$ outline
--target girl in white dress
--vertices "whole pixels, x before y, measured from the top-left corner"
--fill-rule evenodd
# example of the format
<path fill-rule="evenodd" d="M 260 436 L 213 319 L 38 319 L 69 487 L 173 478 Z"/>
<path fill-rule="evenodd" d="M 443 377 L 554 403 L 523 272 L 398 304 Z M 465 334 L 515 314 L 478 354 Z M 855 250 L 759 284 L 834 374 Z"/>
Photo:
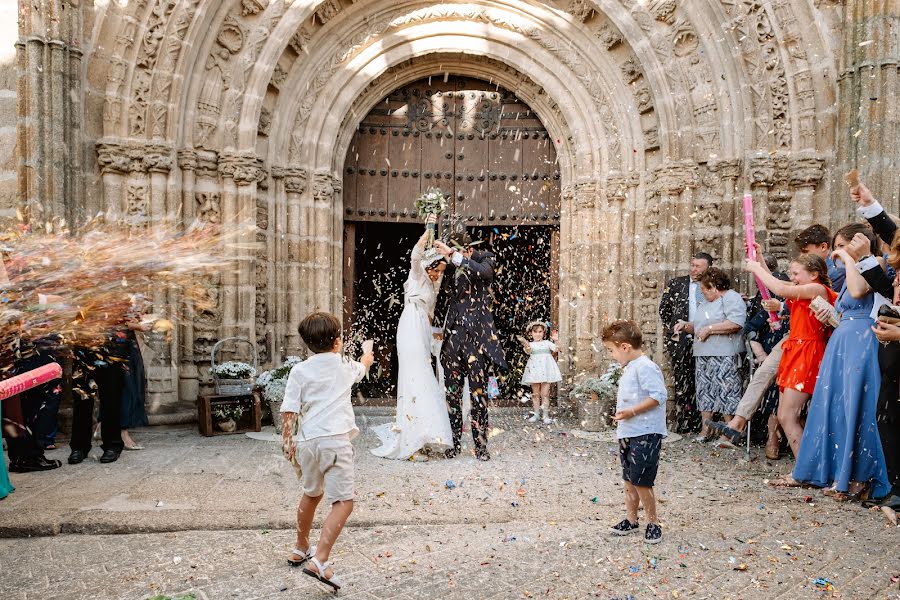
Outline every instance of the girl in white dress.
<path fill-rule="evenodd" d="M 446 265 L 441 256 L 432 250 L 425 251 L 427 231 L 413 249 L 409 276 L 404 285 L 404 306 L 397 329 L 398 374 L 396 421 L 374 428 L 383 445 L 371 451 L 376 456 L 394 459 L 422 459 L 418 452 L 426 447 L 446 448 L 452 446 L 452 435 L 444 390 L 437 380 L 431 361 L 433 335 L 432 324 L 437 294 Z"/>
<path fill-rule="evenodd" d="M 555 333 L 551 335 L 551 340 L 544 339 L 548 329 L 543 322 L 535 321 L 527 325 L 526 332 L 532 339 L 529 343 L 525 338 L 519 337 L 525 351 L 530 355 L 524 370 L 521 384 L 530 385 L 532 389 L 533 412 L 528 421 L 534 423 L 540 419 L 539 410 L 543 410 L 543 423 L 548 425 L 552 422 L 549 416 L 550 388 L 551 384 L 561 381 L 561 373 L 552 353 L 559 351 L 554 341 Z"/>

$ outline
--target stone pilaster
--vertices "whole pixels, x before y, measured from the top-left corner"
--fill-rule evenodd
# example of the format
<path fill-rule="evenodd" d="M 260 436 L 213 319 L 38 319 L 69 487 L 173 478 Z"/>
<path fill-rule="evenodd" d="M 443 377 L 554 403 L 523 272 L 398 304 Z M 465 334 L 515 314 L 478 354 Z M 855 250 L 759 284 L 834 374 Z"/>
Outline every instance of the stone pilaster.
<path fill-rule="evenodd" d="M 635 275 L 641 267 L 634 252 L 628 252 L 628 245 L 634 240 L 635 230 L 636 194 L 640 179 L 638 174 L 613 172 L 608 175 L 605 186 L 606 196 L 606 209 L 603 213 L 602 221 L 609 231 L 606 267 L 608 273 L 613 275 L 607 300 L 610 304 L 610 317 L 631 319 L 635 317 L 635 301 L 638 291 L 635 285 Z"/>
<path fill-rule="evenodd" d="M 897 212 L 900 201 L 900 191 L 897 184 L 897 173 L 900 168 L 900 130 L 897 126 L 897 91 L 900 87 L 900 39 L 895 32 L 900 31 L 900 13 L 895 2 L 878 2 L 870 0 L 847 0 L 843 5 L 842 49 L 839 61 L 839 114 L 836 180 L 832 186 L 832 201 L 839 214 L 853 214 L 846 185 L 842 180 L 842 174 L 855 167 L 860 170 L 862 180 L 891 212 Z"/>
<path fill-rule="evenodd" d="M 308 265 L 307 275 L 309 283 L 314 284 L 315 288 L 309 298 L 311 304 L 306 305 L 312 310 L 323 310 L 341 314 L 340 297 L 340 257 L 335 263 L 335 244 L 342 243 L 342 232 L 338 231 L 335 212 L 340 212 L 342 184 L 340 179 L 329 171 L 317 171 L 313 176 L 310 201 L 308 227 L 304 236 L 311 252 L 312 263 Z"/>
<path fill-rule="evenodd" d="M 600 199 L 599 194 L 600 188 L 594 180 L 581 180 L 573 186 L 573 200 L 575 211 L 572 242 L 573 264 L 585 265 L 574 273 L 576 313 L 575 318 L 575 351 L 576 371 L 593 370 L 596 365 L 595 346 L 594 342 L 599 334 L 597 326 L 602 316 L 598 313 L 602 307 L 598 295 L 606 284 L 606 277 L 600 277 L 600 271 L 596 268 L 603 259 L 600 244 L 600 228 L 598 214 Z"/>
<path fill-rule="evenodd" d="M 193 321 L 190 317 L 193 313 L 193 301 L 187 297 L 183 297 L 182 302 L 185 313 L 179 329 L 180 335 L 180 343 L 178 348 L 179 364 L 179 398 L 183 401 L 190 401 L 196 399 L 200 391 L 199 380 L 199 372 L 195 361 L 194 350 L 195 338 Z M 195 185 L 198 162 L 197 153 L 190 149 L 182 149 L 177 152 L 177 163 L 182 175 L 181 194 L 182 210 L 182 223 L 185 228 L 189 227 L 194 221 L 196 217 Z"/>

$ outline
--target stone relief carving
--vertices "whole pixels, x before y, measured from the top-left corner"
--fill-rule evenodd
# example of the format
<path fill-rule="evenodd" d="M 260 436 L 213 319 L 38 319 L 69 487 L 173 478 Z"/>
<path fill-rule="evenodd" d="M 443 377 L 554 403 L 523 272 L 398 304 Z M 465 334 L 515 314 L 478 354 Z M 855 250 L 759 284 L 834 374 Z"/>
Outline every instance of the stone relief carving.
<path fill-rule="evenodd" d="M 146 182 L 138 182 L 130 181 L 126 188 L 126 218 L 130 226 L 135 227 L 145 227 L 148 221 L 149 211 L 148 189 Z"/>
<path fill-rule="evenodd" d="M 676 0 L 651 0 L 648 4 L 648 8 L 655 18 L 660 21 L 671 24 L 674 19 L 674 14 L 676 7 Z"/>
<path fill-rule="evenodd" d="M 201 191 L 195 193 L 197 208 L 197 219 L 204 223 L 217 224 L 221 224 L 220 201 L 220 192 Z"/>
<path fill-rule="evenodd" d="M 340 12 L 342 8 L 338 0 L 326 0 L 315 13 L 316 18 L 324 25 L 328 23 L 332 19 Z"/>
<path fill-rule="evenodd" d="M 198 101 L 194 137 L 194 144 L 199 147 L 213 147 L 217 144 L 214 135 L 218 127 L 224 91 L 230 83 L 230 78 L 227 71 L 228 49 L 220 48 L 212 53 L 207 59 L 203 76 L 203 82 Z"/>
<path fill-rule="evenodd" d="M 606 23 L 595 31 L 596 36 L 604 47 L 608 50 L 611 50 L 623 42 L 623 37 L 621 33 L 610 24 Z"/>
<path fill-rule="evenodd" d="M 258 130 L 261 135 L 268 136 L 270 130 L 272 119 L 272 114 L 270 110 L 266 108 L 262 108 L 260 115 L 260 118 L 258 126 Z"/>
<path fill-rule="evenodd" d="M 265 1 L 261 0 L 241 0 L 241 15 L 245 17 L 257 14 L 263 10 L 268 4 L 268 0 Z"/>
<path fill-rule="evenodd" d="M 566 11 L 577 19 L 583 22 L 588 20 L 595 13 L 593 2 L 590 0 L 569 0 Z"/>

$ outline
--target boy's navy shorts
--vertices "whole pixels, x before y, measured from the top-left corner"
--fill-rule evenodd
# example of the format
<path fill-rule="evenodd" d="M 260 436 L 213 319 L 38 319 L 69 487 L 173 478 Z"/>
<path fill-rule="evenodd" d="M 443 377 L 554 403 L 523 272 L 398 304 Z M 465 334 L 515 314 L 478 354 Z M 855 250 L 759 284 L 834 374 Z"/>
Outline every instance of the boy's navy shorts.
<path fill-rule="evenodd" d="M 623 479 L 636 486 L 645 487 L 653 487 L 657 473 L 663 436 L 655 433 L 629 438 L 624 438 L 619 440 L 620 459 L 623 471 Z"/>

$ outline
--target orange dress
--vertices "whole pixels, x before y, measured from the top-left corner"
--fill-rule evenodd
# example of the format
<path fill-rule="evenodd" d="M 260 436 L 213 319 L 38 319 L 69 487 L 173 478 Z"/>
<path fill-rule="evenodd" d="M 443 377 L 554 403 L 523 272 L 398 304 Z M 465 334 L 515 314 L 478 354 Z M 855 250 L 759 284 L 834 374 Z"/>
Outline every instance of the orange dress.
<path fill-rule="evenodd" d="M 814 390 L 820 367 L 830 333 L 828 327 L 817 320 L 810 309 L 811 299 L 793 300 L 789 299 L 785 301 L 791 313 L 789 336 L 782 345 L 783 355 L 778 369 L 777 382 L 780 389 L 793 389 L 811 395 Z M 833 305 L 839 295 L 827 287 L 828 301 Z"/>

